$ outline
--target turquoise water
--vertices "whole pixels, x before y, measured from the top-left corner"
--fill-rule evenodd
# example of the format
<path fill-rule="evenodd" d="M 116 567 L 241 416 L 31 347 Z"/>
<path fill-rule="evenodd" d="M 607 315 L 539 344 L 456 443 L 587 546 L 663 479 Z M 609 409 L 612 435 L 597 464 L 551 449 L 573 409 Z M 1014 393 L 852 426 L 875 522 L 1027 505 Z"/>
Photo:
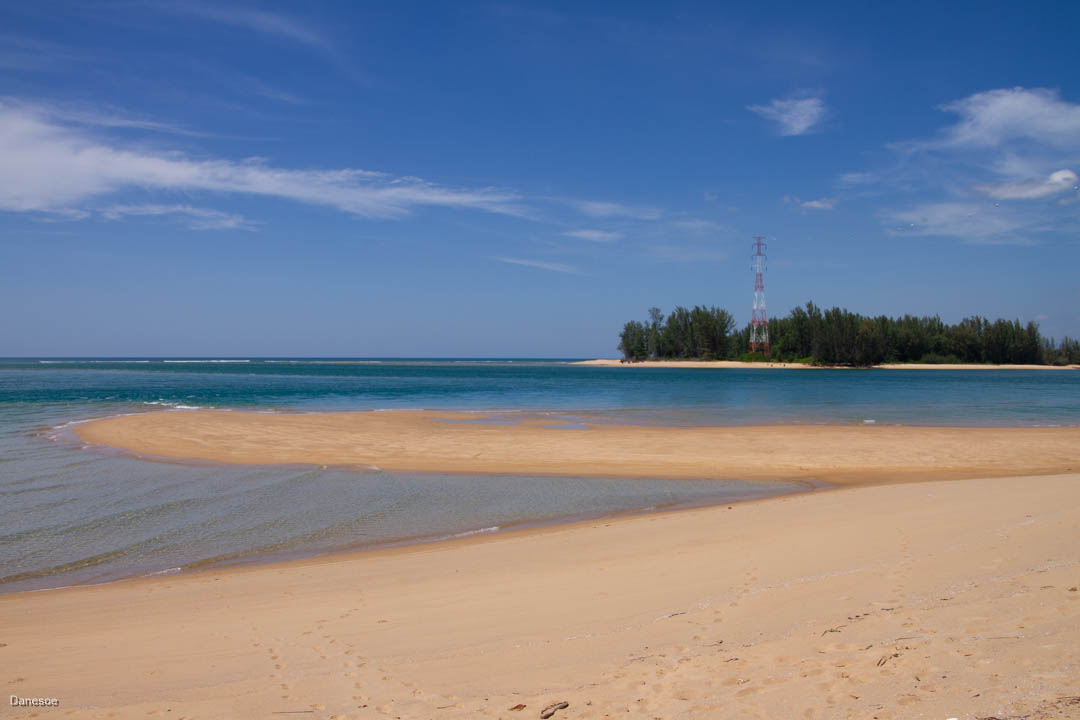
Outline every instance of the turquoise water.
<path fill-rule="evenodd" d="M 374 472 L 306 467 L 230 467 L 154 463 L 82 446 L 69 431 L 73 422 L 116 414 L 192 407 L 292 411 L 422 408 L 497 411 L 500 422 L 513 422 L 520 411 L 545 412 L 580 427 L 593 423 L 671 424 L 850 423 L 1009 426 L 1080 425 L 1080 373 L 1074 371 L 684 370 L 574 366 L 563 361 L 431 360 L 330 361 L 314 360 L 32 360 L 0 361 L 0 592 L 93 582 L 216 564 L 238 563 L 465 534 L 626 511 L 730 501 L 791 491 L 798 486 L 746 484 L 739 481 L 452 475 Z"/>

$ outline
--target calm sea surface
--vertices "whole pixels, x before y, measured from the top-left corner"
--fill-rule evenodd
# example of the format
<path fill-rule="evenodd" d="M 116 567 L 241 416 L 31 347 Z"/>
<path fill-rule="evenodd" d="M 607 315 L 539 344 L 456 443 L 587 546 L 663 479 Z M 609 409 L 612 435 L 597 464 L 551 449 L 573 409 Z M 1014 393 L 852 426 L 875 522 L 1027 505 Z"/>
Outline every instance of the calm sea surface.
<path fill-rule="evenodd" d="M 70 431 L 73 422 L 118 414 L 193 407 L 291 412 L 418 408 L 498 411 L 500 421 L 512 422 L 517 411 L 543 412 L 580 423 L 682 424 L 851 423 L 1005 426 L 1080 425 L 1080 371 L 685 370 L 583 367 L 559 361 L 439 360 L 324 361 L 320 360 L 0 360 L 0 592 L 107 581 L 132 576 L 446 537 L 618 512 L 739 500 L 793 491 L 797 486 L 749 484 L 740 481 L 416 474 L 295 467 L 233 467 L 155 463 L 83 446 Z"/>

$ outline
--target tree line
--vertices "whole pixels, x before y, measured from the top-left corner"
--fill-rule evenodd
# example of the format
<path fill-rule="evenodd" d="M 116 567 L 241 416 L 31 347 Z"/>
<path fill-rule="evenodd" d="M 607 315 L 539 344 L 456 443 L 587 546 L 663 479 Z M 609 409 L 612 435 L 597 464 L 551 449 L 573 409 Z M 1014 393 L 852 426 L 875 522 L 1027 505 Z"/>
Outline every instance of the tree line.
<path fill-rule="evenodd" d="M 826 365 L 868 366 L 884 363 L 915 363 L 1066 364 L 1080 363 L 1080 341 L 1064 338 L 1060 343 L 1041 335 L 1037 323 L 970 317 L 950 326 L 937 316 L 868 317 L 836 307 L 824 311 L 812 303 L 793 309 L 786 317 L 769 319 L 770 360 Z M 749 353 L 750 325 L 736 331 L 734 317 L 723 308 L 696 306 L 691 309 L 677 307 L 666 317 L 658 307 L 650 308 L 646 321 L 629 321 L 623 326 L 618 347 L 627 362 L 650 359 L 749 360 L 765 359 Z"/>

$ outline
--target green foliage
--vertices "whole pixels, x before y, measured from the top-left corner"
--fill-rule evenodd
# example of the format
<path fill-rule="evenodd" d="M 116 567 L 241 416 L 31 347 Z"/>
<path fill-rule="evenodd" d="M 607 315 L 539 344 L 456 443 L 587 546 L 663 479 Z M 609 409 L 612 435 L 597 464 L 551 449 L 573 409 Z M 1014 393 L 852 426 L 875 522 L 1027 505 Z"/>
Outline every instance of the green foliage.
<path fill-rule="evenodd" d="M 1052 338 L 1049 340 L 1043 340 L 1043 350 L 1047 364 L 1058 365 L 1067 365 L 1080 364 L 1080 341 L 1064 337 L 1059 346 Z"/>
<path fill-rule="evenodd" d="M 769 319 L 770 357 L 749 353 L 750 325 L 736 331 L 733 317 L 723 308 L 696 306 L 692 309 L 677 306 L 666 318 L 659 308 L 650 308 L 648 322 L 629 321 L 620 335 L 619 348 L 627 360 L 662 359 L 741 359 L 749 362 L 771 360 L 821 365 L 867 366 L 890 362 L 1029 364 L 1080 364 L 1080 341 L 1065 339 L 1059 344 L 1041 337 L 1037 324 L 999 319 L 992 322 L 976 316 L 948 326 L 938 316 L 867 317 L 836 307 L 824 311 L 811 302 L 793 309 L 786 317 Z"/>
<path fill-rule="evenodd" d="M 918 362 L 922 364 L 958 364 L 962 362 L 961 359 L 954 355 L 942 355 L 935 353 L 929 353 L 920 358 Z"/>
<path fill-rule="evenodd" d="M 640 361 L 648 358 L 648 333 L 642 323 L 635 321 L 626 323 L 620 337 L 619 349 L 623 354 L 626 361 Z"/>
<path fill-rule="evenodd" d="M 626 360 L 695 358 L 700 359 L 722 359 L 730 356 L 733 351 L 731 340 L 735 319 L 725 310 L 714 307 L 697 306 L 692 309 L 677 307 L 666 319 L 659 308 L 650 308 L 648 321 L 644 323 L 636 321 L 627 322 L 620 336 L 619 348 Z"/>

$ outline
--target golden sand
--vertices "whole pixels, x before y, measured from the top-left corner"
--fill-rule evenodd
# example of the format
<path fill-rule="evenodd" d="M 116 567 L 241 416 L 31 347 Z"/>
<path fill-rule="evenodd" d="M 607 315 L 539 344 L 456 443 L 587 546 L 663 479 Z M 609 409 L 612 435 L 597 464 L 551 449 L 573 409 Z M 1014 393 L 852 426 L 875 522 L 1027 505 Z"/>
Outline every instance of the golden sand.
<path fill-rule="evenodd" d="M 1059 718 L 1080 716 L 1080 472 L 1080 428 L 1006 429 L 867 427 L 631 428 L 552 429 L 530 415 L 514 426 L 459 423 L 477 416 L 415 412 L 284 415 L 167 411 L 80 425 L 81 438 L 155 456 L 241 462 L 314 462 L 418 469 L 844 479 L 864 485 L 712 508 L 629 517 L 237 569 L 218 569 L 95 586 L 0 596 L 0 675 L 13 695 L 59 699 L 61 708 L 11 708 L 9 717 L 232 719 L 297 715 L 316 718 L 536 718 L 549 704 L 567 702 L 555 720 L 619 718 Z"/>
<path fill-rule="evenodd" d="M 514 424 L 482 424 L 483 415 L 407 411 L 294 414 L 270 414 L 206 411 L 163 411 L 94 421 L 75 427 L 80 439 L 162 459 L 195 459 L 230 463 L 360 465 L 392 470 L 583 475 L 814 480 L 845 484 L 932 478 L 1067 472 L 1080 467 L 1080 428 L 954 428 L 882 426 L 849 426 L 665 427 L 597 425 L 581 429 L 560 429 L 558 421 L 522 414 Z"/>
<path fill-rule="evenodd" d="M 0 596 L 2 678 L 12 694 L 59 698 L 60 709 L 8 709 L 6 717 L 157 718 L 265 718 L 287 713 L 316 718 L 536 718 L 549 703 L 569 702 L 554 718 L 875 718 L 1076 717 L 1080 707 L 1080 474 L 858 487 L 723 507 L 585 523 L 533 532 L 225 571 L 211 571 L 100 586 Z"/>

